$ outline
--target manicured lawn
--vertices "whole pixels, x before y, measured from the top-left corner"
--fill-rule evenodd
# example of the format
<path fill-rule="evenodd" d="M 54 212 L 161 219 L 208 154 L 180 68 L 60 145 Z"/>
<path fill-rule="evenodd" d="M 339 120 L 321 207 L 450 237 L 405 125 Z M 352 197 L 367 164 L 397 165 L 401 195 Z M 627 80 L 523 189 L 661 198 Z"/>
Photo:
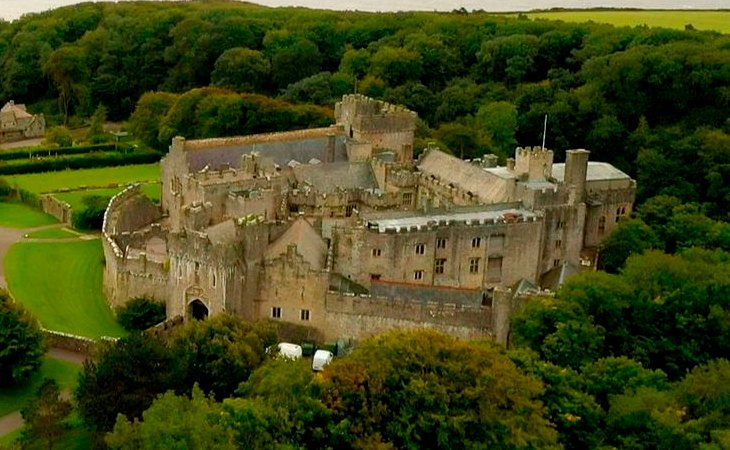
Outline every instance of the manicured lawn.
<path fill-rule="evenodd" d="M 568 22 L 586 22 L 590 21 L 602 23 L 607 23 L 618 26 L 633 26 L 646 25 L 652 27 L 660 27 L 680 29 L 684 29 L 685 25 L 691 24 L 695 28 L 699 30 L 712 30 L 730 34 L 730 11 L 687 11 L 683 10 L 665 11 L 653 11 L 649 10 L 637 11 L 629 11 L 610 10 L 606 11 L 564 11 L 529 13 L 525 13 L 530 19 L 540 18 L 554 20 L 560 20 Z"/>
<path fill-rule="evenodd" d="M 19 387 L 10 389 L 4 388 L 0 388 L 0 417 L 21 409 L 31 399 L 42 382 L 46 378 L 52 378 L 57 381 L 62 390 L 67 389 L 73 390 L 76 385 L 78 374 L 82 368 L 81 366 L 68 362 L 55 359 L 48 357 L 44 357 L 42 365 L 39 371 L 34 374 L 28 382 Z"/>
<path fill-rule="evenodd" d="M 43 193 L 56 191 L 62 189 L 76 189 L 82 186 L 95 187 L 107 187 L 111 184 L 128 184 L 136 182 L 157 182 L 160 178 L 159 163 L 136 165 L 91 169 L 72 170 L 9 176 L 4 177 L 11 185 L 15 185 L 35 193 Z"/>
<path fill-rule="evenodd" d="M 53 228 L 41 230 L 27 234 L 25 237 L 35 239 L 55 239 L 76 238 L 80 236 L 80 233 L 74 232 L 64 228 Z"/>
<path fill-rule="evenodd" d="M 84 206 L 82 200 L 85 196 L 95 195 L 107 197 L 111 197 L 117 193 L 124 189 L 124 187 L 118 187 L 120 188 L 96 189 L 52 194 L 58 199 L 70 204 L 72 208 L 76 210 Z M 142 191 L 154 201 L 159 202 L 161 194 L 160 190 L 161 186 L 159 183 L 143 184 L 142 187 Z"/>
<path fill-rule="evenodd" d="M 14 244 L 8 251 L 5 261 L 6 278 L 11 292 L 15 298 L 33 312 L 45 328 L 93 338 L 104 336 L 120 337 L 126 334 L 116 320 L 102 292 L 103 253 L 100 240 L 82 241 L 45 243 L 41 242 L 27 242 Z"/>
<path fill-rule="evenodd" d="M 0 227 L 23 228 L 28 228 L 58 223 L 54 217 L 23 204 L 13 203 L 0 203 Z"/>

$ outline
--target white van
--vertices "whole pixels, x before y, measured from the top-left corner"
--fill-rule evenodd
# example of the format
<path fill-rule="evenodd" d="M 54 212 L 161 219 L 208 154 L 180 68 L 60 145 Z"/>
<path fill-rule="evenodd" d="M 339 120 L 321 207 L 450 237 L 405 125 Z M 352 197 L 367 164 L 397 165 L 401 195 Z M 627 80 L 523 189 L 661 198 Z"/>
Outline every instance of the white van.
<path fill-rule="evenodd" d="M 290 343 L 284 342 L 277 344 L 280 356 L 289 359 L 296 360 L 302 358 L 303 353 L 302 346 Z"/>
<path fill-rule="evenodd" d="M 333 358 L 333 353 L 330 351 L 321 349 L 316 351 L 313 357 L 312 366 L 312 371 L 321 371 L 331 362 Z"/>

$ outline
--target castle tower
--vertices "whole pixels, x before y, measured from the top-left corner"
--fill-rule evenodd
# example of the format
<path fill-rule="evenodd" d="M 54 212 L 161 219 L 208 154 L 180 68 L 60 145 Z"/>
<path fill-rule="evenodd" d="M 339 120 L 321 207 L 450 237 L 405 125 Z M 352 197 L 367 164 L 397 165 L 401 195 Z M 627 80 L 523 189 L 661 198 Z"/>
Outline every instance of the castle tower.
<path fill-rule="evenodd" d="M 588 160 L 590 152 L 583 149 L 566 150 L 566 161 L 565 168 L 564 183 L 569 186 L 574 186 L 575 190 L 575 198 L 577 202 L 583 202 L 585 198 Z"/>
<path fill-rule="evenodd" d="M 343 127 L 347 136 L 355 140 L 372 144 L 372 153 L 379 153 L 383 151 L 395 151 L 397 163 L 411 163 L 413 158 L 413 142 L 416 125 L 417 114 L 401 106 L 395 105 L 358 94 L 345 95 L 341 101 L 335 104 L 335 117 L 337 124 Z"/>
<path fill-rule="evenodd" d="M 515 152 L 515 160 L 514 171 L 517 176 L 526 176 L 526 181 L 545 181 L 552 177 L 553 152 L 536 146 L 532 148 L 528 147 L 524 148 L 518 147 Z"/>

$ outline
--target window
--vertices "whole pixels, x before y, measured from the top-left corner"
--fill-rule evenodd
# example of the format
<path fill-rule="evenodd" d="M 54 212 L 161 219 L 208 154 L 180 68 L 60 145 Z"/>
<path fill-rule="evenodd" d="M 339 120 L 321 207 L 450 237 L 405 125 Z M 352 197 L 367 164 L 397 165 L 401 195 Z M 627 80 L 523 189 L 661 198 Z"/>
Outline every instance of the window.
<path fill-rule="evenodd" d="M 487 275 L 488 281 L 493 282 L 497 282 L 501 281 L 502 273 L 502 257 L 489 257 L 487 264 Z"/>
<path fill-rule="evenodd" d="M 559 266 L 561 262 L 560 259 L 554 259 L 553 261 L 553 265 L 554 267 L 558 267 Z"/>
<path fill-rule="evenodd" d="M 310 319 L 310 310 L 304 309 L 303 308 L 300 312 L 300 319 L 303 321 L 309 321 Z"/>
<path fill-rule="evenodd" d="M 422 280 L 423 278 L 423 271 L 421 270 L 416 270 L 418 271 L 414 271 L 414 280 Z"/>
<path fill-rule="evenodd" d="M 282 312 L 281 307 L 272 307 L 272 318 L 278 319 L 281 318 L 282 314 Z"/>
<path fill-rule="evenodd" d="M 446 259 L 444 258 L 437 258 L 435 261 L 435 265 L 434 272 L 437 274 L 443 274 L 446 261 Z"/>
<path fill-rule="evenodd" d="M 472 239 L 472 248 L 479 248 L 481 244 L 481 239 L 480 237 L 476 237 Z"/>
<path fill-rule="evenodd" d="M 556 249 L 560 249 L 562 245 L 562 241 L 559 239 L 558 238 L 555 242 L 555 247 Z"/>
<path fill-rule="evenodd" d="M 556 229 L 563 229 L 565 224 L 562 220 L 558 220 L 556 223 Z"/>
<path fill-rule="evenodd" d="M 606 224 L 606 218 L 605 216 L 601 216 L 599 219 L 598 224 L 598 231 L 599 233 L 603 233 L 605 232 Z"/>
<path fill-rule="evenodd" d="M 415 253 L 418 255 L 423 255 L 425 252 L 425 245 L 420 243 L 415 245 Z"/>
<path fill-rule="evenodd" d="M 345 213 L 346 217 L 351 217 L 356 208 L 356 205 L 354 204 L 350 204 L 346 206 L 346 210 Z"/>
<path fill-rule="evenodd" d="M 370 274 L 370 277 L 371 281 L 375 281 L 380 280 L 381 276 L 381 274 Z"/>
<path fill-rule="evenodd" d="M 216 280 L 216 275 L 214 272 L 212 275 L 211 281 L 211 285 L 214 289 L 216 287 L 216 283 L 217 279 Z"/>
<path fill-rule="evenodd" d="M 615 222 L 617 223 L 620 221 L 621 217 L 625 215 L 626 213 L 626 207 L 625 206 L 617 208 L 616 213 Z"/>
<path fill-rule="evenodd" d="M 469 271 L 472 275 L 473 274 L 479 273 L 479 270 L 480 258 L 470 258 L 469 261 Z"/>
<path fill-rule="evenodd" d="M 444 238 L 437 238 L 436 243 L 436 247 L 439 249 L 445 249 L 446 247 L 446 241 L 448 241 Z"/>
<path fill-rule="evenodd" d="M 372 249 L 372 255 L 373 257 L 377 257 L 381 256 L 381 249 L 379 248 L 376 248 Z"/>
<path fill-rule="evenodd" d="M 411 193 L 403 193 L 402 200 L 402 206 L 411 206 L 413 198 L 413 194 Z"/>

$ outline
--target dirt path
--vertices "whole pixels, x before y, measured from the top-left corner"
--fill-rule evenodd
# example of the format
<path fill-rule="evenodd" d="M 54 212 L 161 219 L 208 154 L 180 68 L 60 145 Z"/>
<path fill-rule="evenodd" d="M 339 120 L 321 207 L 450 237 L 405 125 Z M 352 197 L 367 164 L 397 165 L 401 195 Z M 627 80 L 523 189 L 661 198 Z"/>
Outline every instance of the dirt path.
<path fill-rule="evenodd" d="M 4 262 L 5 256 L 11 245 L 23 239 L 24 232 L 26 231 L 17 229 L 0 227 L 0 288 L 7 289 L 7 283 L 4 274 Z"/>
<path fill-rule="evenodd" d="M 21 415 L 19 411 L 17 411 L 4 416 L 0 417 L 0 437 L 12 432 L 22 427 L 24 423 Z"/>

